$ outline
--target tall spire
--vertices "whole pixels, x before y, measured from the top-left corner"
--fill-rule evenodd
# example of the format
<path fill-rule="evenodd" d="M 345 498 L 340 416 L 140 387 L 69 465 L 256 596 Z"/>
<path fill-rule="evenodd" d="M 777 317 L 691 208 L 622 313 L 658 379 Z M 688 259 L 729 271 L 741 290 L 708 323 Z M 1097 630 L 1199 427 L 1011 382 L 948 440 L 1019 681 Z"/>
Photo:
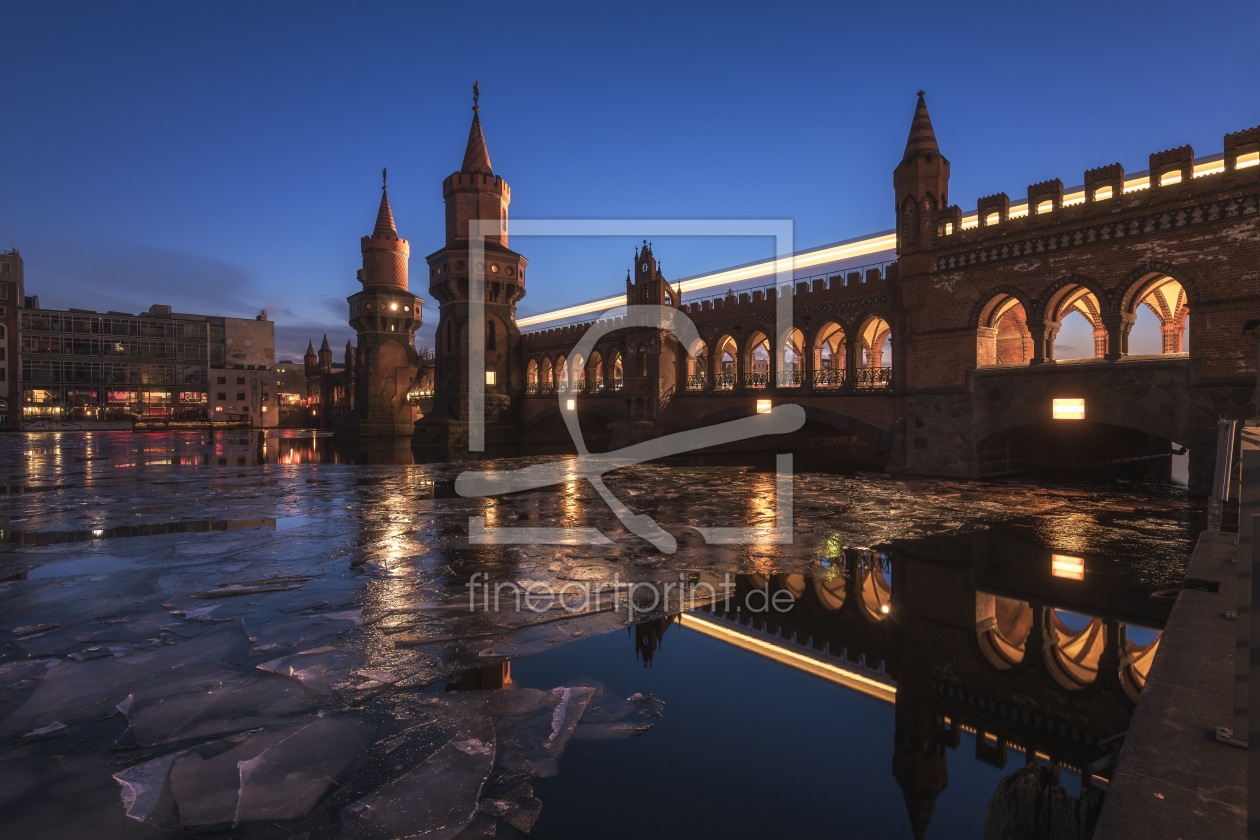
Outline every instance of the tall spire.
<path fill-rule="evenodd" d="M 387 168 L 382 169 L 382 196 L 374 229 L 373 236 L 388 236 L 397 238 L 397 232 L 388 198 L 386 177 Z"/>
<path fill-rule="evenodd" d="M 324 335 L 322 343 L 320 350 L 321 353 L 327 351 L 331 353 L 331 350 L 326 333 Z"/>
<path fill-rule="evenodd" d="M 493 175 L 492 169 L 479 117 L 479 82 L 474 82 L 474 117 L 471 128 L 465 155 L 460 171 L 466 173 L 477 173 Z"/>
<path fill-rule="evenodd" d="M 940 152 L 924 98 L 925 92 L 921 90 L 918 94 L 918 99 L 914 116 L 903 157 L 903 161 L 914 157 L 931 154 L 940 156 Z"/>
<path fill-rule="evenodd" d="M 316 356 L 312 341 L 308 341 L 308 348 L 305 354 L 306 357 L 312 357 Z"/>

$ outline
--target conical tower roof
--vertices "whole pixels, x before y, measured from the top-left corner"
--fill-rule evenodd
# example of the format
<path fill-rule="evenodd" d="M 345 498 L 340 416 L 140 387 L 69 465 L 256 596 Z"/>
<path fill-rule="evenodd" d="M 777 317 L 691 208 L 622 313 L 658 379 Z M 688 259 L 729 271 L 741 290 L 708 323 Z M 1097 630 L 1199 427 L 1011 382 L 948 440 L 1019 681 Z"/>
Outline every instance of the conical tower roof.
<path fill-rule="evenodd" d="M 466 173 L 477 173 L 493 175 L 487 148 L 479 117 L 478 109 L 474 108 L 475 112 L 471 128 L 465 155 L 460 171 Z"/>
<path fill-rule="evenodd" d="M 397 231 L 388 198 L 387 188 L 383 187 L 383 192 L 374 229 L 373 236 L 387 236 L 397 238 Z"/>
<path fill-rule="evenodd" d="M 919 91 L 917 104 L 903 157 L 903 161 L 915 157 L 931 154 L 939 156 L 940 152 L 924 97 L 925 91 Z"/>
<path fill-rule="evenodd" d="M 305 354 L 306 357 L 312 357 L 316 355 L 313 345 L 313 341 L 308 341 L 308 348 Z"/>
<path fill-rule="evenodd" d="M 331 350 L 326 333 L 323 338 L 322 344 L 320 350 L 321 353 L 325 351 L 331 352 Z"/>

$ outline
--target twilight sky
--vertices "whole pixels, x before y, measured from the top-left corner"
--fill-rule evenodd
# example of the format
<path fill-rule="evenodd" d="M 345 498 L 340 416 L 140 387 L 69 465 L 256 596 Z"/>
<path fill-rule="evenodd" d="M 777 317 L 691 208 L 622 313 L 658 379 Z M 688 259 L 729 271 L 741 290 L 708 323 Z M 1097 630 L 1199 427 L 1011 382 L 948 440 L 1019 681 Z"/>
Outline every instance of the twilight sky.
<path fill-rule="evenodd" d="M 428 298 L 423 259 L 444 241 L 440 182 L 460 165 L 471 117 L 470 84 L 479 78 L 483 121 L 493 168 L 512 186 L 512 218 L 792 218 L 798 249 L 892 228 L 892 172 L 904 146 L 918 89 L 924 88 L 941 148 L 952 164 L 951 200 L 970 211 L 978 197 L 1001 191 L 1020 199 L 1028 184 L 1056 177 L 1077 186 L 1085 169 L 1120 161 L 1129 172 L 1146 169 L 1148 153 L 1190 143 L 1198 156 L 1220 152 L 1223 134 L 1260 123 L 1260 57 L 1254 47 L 1260 4 L 1143 2 L 795 4 L 669 3 L 65 3 L 24 1 L 7 5 L 0 85 L 0 242 L 23 252 L 27 287 L 45 306 L 138 312 L 160 302 L 182 311 L 250 317 L 264 307 L 277 323 L 277 358 L 294 358 L 326 332 L 336 349 L 350 337 L 344 297 L 357 290 L 358 239 L 372 230 L 382 165 L 390 167 L 390 195 L 400 234 L 412 242 L 412 291 Z M 633 240 L 514 239 L 511 245 L 531 260 L 522 315 L 618 292 L 633 254 Z M 667 276 L 675 279 L 771 255 L 770 240 L 728 238 L 655 242 Z M 427 306 L 420 344 L 429 344 L 437 309 Z"/>

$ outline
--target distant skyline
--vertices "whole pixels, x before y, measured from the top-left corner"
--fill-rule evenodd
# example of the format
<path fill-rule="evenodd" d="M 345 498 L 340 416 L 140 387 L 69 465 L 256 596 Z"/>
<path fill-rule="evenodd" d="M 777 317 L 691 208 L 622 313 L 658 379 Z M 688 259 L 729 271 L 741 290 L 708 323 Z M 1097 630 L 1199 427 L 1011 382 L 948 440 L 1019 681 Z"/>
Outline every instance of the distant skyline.
<path fill-rule="evenodd" d="M 0 85 L 0 242 L 23 252 L 27 289 L 47 306 L 138 312 L 160 302 L 182 311 L 252 317 L 263 308 L 277 324 L 277 358 L 298 359 L 326 333 L 338 359 L 348 337 L 345 297 L 358 289 L 359 239 L 373 227 L 383 165 L 400 234 L 411 242 L 411 289 L 426 300 L 421 343 L 430 343 L 438 309 L 428 298 L 425 257 L 444 243 L 441 180 L 459 167 L 471 117 L 471 85 L 480 80 L 483 123 L 493 169 L 512 186 L 512 218 L 792 218 L 798 250 L 893 227 L 892 173 L 904 146 L 918 89 L 924 88 L 942 152 L 952 161 L 951 202 L 972 210 L 978 197 L 1002 191 L 1018 200 L 1028 184 L 1057 177 L 1075 186 L 1085 169 L 1120 161 L 1128 171 L 1145 170 L 1149 153 L 1189 143 L 1198 156 L 1220 152 L 1222 135 L 1260 123 L 1260 61 L 1250 43 L 1260 16 L 1255 4 L 1204 2 L 1187 13 L 1183 3 L 903 5 L 862 6 L 637 4 L 630 9 L 585 4 L 507 5 L 221 3 L 214 5 L 47 3 L 11 7 Z M 619 291 L 637 240 L 516 239 L 510 244 L 531 260 L 522 315 Z M 656 241 L 666 275 L 673 279 L 769 256 L 770 240 Z"/>

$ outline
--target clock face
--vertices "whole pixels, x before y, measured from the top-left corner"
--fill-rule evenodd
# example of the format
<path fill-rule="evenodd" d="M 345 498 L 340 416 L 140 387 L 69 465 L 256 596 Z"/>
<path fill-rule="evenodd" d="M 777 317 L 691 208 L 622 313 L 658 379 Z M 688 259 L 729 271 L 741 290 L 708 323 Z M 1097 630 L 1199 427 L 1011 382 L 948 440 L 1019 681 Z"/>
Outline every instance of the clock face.
<path fill-rule="evenodd" d="M 641 272 L 643 273 L 647 273 L 649 269 L 649 265 L 646 262 L 641 265 Z"/>

